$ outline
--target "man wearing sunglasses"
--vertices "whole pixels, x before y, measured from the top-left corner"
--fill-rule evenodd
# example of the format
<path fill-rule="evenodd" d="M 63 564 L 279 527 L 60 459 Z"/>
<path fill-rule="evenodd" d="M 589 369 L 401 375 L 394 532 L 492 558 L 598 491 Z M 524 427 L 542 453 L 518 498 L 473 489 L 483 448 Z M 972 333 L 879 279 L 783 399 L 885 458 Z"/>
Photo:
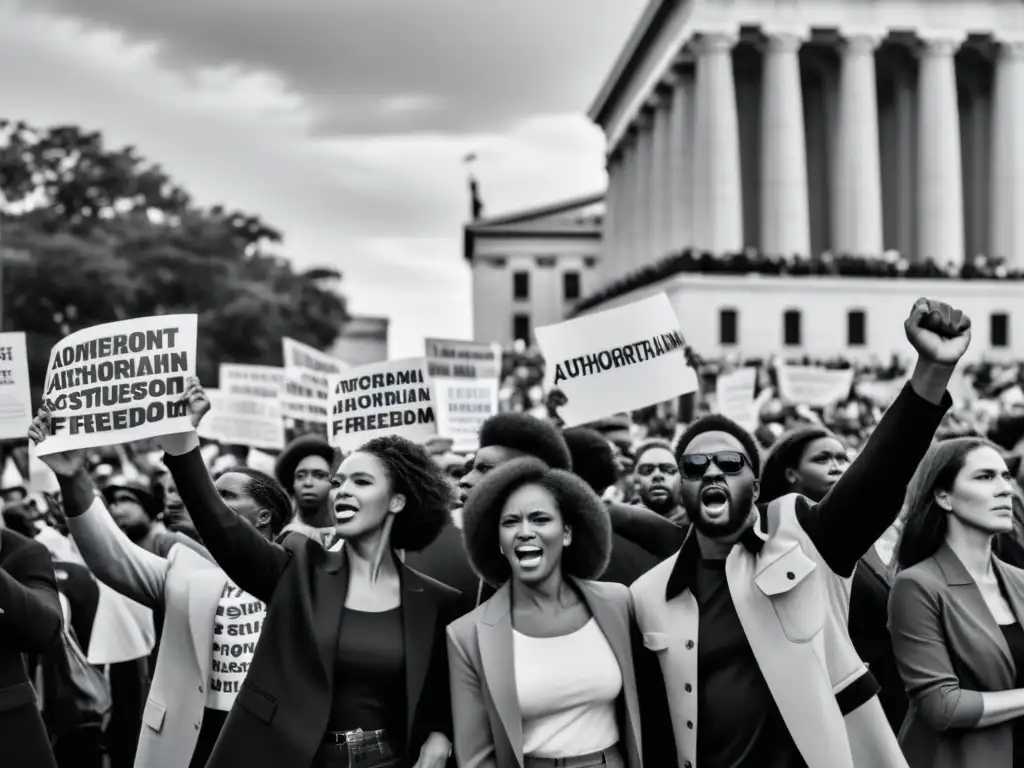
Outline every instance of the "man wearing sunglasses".
<path fill-rule="evenodd" d="M 906 765 L 875 695 L 878 687 L 853 649 L 846 630 L 849 579 L 859 559 L 897 518 L 907 485 L 951 402 L 945 386 L 970 342 L 970 320 L 962 313 L 938 301 L 919 299 L 905 323 L 906 336 L 919 355 L 911 381 L 883 417 L 863 452 L 818 505 L 794 493 L 759 509 L 757 503 L 760 457 L 752 435 L 718 414 L 698 420 L 681 436 L 675 452 L 681 475 L 681 499 L 693 527 L 677 552 L 636 581 L 631 588 L 645 645 L 659 656 L 669 699 L 667 722 L 644 727 L 668 727 L 674 733 L 680 768 L 736 768 L 754 765 L 772 768 L 883 768 Z M 681 528 L 653 515 L 643 517 L 647 539 L 679 537 Z"/>

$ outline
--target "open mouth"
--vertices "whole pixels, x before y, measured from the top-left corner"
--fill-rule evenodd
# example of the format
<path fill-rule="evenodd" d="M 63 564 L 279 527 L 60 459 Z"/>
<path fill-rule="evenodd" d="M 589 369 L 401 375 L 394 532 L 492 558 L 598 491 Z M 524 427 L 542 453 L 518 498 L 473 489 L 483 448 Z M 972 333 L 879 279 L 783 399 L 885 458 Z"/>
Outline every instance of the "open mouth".
<path fill-rule="evenodd" d="M 543 555 L 543 551 L 540 547 L 524 545 L 520 546 L 515 549 L 515 554 L 523 568 L 536 568 L 540 563 Z"/>
<path fill-rule="evenodd" d="M 334 509 L 336 521 L 341 522 L 346 522 L 352 519 L 356 515 L 357 511 L 356 507 L 345 502 L 339 502 L 335 504 Z"/>
<path fill-rule="evenodd" d="M 712 486 L 705 489 L 701 495 L 701 501 L 705 509 L 713 513 L 721 511 L 728 503 L 729 498 L 727 492 L 722 488 L 718 486 Z"/>

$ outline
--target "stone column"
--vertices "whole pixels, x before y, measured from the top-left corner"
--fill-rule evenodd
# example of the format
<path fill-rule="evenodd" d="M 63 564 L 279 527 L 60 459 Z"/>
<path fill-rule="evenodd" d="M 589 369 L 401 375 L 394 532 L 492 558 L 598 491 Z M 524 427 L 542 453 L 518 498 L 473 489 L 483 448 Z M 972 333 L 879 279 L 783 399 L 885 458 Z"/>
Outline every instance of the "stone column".
<path fill-rule="evenodd" d="M 934 259 L 941 266 L 963 263 L 965 246 L 960 130 L 954 56 L 960 41 L 948 36 L 922 40 L 918 86 L 918 249 L 921 257 Z"/>
<path fill-rule="evenodd" d="M 668 223 L 668 201 L 666 191 L 666 182 L 669 170 L 668 165 L 669 116 L 670 112 L 669 94 L 663 94 L 654 107 L 652 124 L 651 193 L 651 261 L 658 261 L 667 254 L 669 248 Z"/>
<path fill-rule="evenodd" d="M 697 57 L 694 158 L 695 181 L 694 200 L 694 244 L 699 249 L 719 253 L 734 252 L 742 249 L 744 244 L 742 188 L 737 102 L 731 53 L 736 37 L 719 33 L 700 35 L 692 46 Z"/>
<path fill-rule="evenodd" d="M 669 119 L 668 155 L 669 159 L 668 183 L 670 203 L 669 214 L 669 251 L 679 251 L 693 246 L 694 154 L 694 103 L 695 84 L 693 67 L 676 72 L 674 77 Z"/>
<path fill-rule="evenodd" d="M 605 207 L 602 229 L 602 255 L 595 275 L 594 284 L 598 287 L 602 286 L 605 282 L 618 252 L 619 222 L 621 218 L 621 211 L 616 202 L 616 195 L 621 167 L 621 156 L 617 149 L 607 156 L 606 167 L 608 180 L 604 199 Z"/>
<path fill-rule="evenodd" d="M 883 253 L 881 169 L 879 141 L 878 104 L 874 52 L 881 37 L 867 34 L 855 34 L 847 37 L 841 51 L 839 97 L 832 200 L 833 250 L 839 253 L 870 255 Z"/>
<path fill-rule="evenodd" d="M 769 34 L 765 53 L 761 124 L 761 180 L 760 201 L 761 249 L 765 254 L 810 256 L 810 231 L 806 150 L 799 53 L 803 37 L 792 33 Z"/>
<path fill-rule="evenodd" d="M 1001 41 L 995 68 L 995 78 L 993 88 L 993 102 L 990 176 L 991 256 L 1006 258 L 1008 266 L 1019 268 L 1024 265 L 1024 40 Z"/>
<path fill-rule="evenodd" d="M 607 279 L 612 280 L 616 279 L 629 270 L 633 258 L 635 225 L 634 221 L 635 199 L 635 138 L 628 133 L 620 140 L 621 168 L 619 175 L 616 204 L 622 213 L 618 221 L 619 249 L 612 269 L 606 272 Z"/>
<path fill-rule="evenodd" d="M 653 133 L 651 116 L 645 112 L 638 120 L 636 147 L 635 203 L 636 207 L 634 241 L 635 245 L 630 266 L 634 270 L 651 261 L 652 245 L 651 209 L 652 191 L 652 165 Z"/>

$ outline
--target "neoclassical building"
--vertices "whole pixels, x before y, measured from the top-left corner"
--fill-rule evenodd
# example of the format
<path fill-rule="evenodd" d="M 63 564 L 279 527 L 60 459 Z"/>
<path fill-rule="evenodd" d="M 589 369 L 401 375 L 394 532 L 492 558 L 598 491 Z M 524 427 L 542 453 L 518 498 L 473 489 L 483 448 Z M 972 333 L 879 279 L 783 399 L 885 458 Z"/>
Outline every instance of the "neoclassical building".
<path fill-rule="evenodd" d="M 910 259 L 931 258 L 940 263 L 960 263 L 978 253 L 1004 257 L 1013 265 L 1024 268 L 1024 1 L 1009 0 L 650 0 L 588 114 L 606 132 L 608 176 L 601 282 L 607 282 L 686 247 L 725 253 L 753 246 L 769 254 L 876 253 L 895 248 Z"/>

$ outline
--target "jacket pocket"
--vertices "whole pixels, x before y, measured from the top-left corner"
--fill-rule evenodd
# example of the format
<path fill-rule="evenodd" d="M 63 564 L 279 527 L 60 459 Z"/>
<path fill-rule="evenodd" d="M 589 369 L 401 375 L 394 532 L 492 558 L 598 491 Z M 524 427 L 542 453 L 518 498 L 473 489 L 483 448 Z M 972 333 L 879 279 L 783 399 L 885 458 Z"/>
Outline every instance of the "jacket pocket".
<path fill-rule="evenodd" d="M 162 731 L 162 727 L 166 716 L 166 707 L 151 699 L 147 699 L 142 718 L 144 724 L 153 730 L 158 733 Z"/>
<path fill-rule="evenodd" d="M 824 594 L 815 562 L 804 553 L 799 545 L 795 546 L 757 574 L 754 580 L 757 587 L 769 600 L 774 608 L 785 636 L 792 642 L 807 642 L 817 636 L 824 626 L 825 617 Z"/>
<path fill-rule="evenodd" d="M 277 702 L 272 696 L 244 682 L 236 697 L 236 703 L 246 709 L 258 719 L 267 724 L 271 722 L 276 711 Z"/>
<path fill-rule="evenodd" d="M 658 652 L 666 650 L 669 646 L 669 635 L 665 633 L 655 632 L 643 632 L 643 641 L 645 648 L 651 651 Z"/>

